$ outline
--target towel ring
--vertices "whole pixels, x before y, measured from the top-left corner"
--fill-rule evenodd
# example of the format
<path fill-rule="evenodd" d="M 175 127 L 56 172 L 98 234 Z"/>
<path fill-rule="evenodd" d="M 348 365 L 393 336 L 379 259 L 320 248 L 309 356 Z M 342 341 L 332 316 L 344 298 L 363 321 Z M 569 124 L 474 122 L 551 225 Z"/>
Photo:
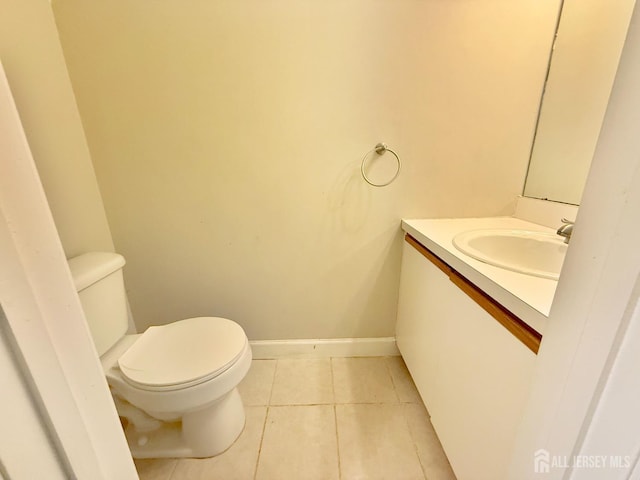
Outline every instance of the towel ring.
<path fill-rule="evenodd" d="M 383 143 L 377 143 L 374 148 L 365 154 L 362 160 L 361 167 L 361 172 L 364 179 L 367 183 L 375 187 L 383 187 L 388 185 L 392 183 L 398 176 L 400 172 L 401 168 L 401 162 L 399 157 L 397 153 L 389 148 Z M 387 182 L 378 184 L 371 181 L 367 176 L 365 172 L 365 167 L 366 161 L 370 154 L 374 152 L 379 155 L 383 154 L 387 151 L 394 155 L 396 159 L 397 163 L 397 170 L 393 177 Z"/>

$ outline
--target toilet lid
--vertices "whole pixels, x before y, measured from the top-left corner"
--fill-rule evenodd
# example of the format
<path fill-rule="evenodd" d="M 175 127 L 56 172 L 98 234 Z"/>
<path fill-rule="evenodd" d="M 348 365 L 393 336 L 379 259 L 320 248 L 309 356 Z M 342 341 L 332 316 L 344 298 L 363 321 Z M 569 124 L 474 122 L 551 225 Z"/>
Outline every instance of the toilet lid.
<path fill-rule="evenodd" d="M 183 320 L 167 325 L 150 327 L 140 337 L 117 361 L 125 378 L 133 384 L 144 388 L 170 387 L 168 386 L 184 387 L 205 381 L 218 375 L 231 366 L 241 355 L 247 342 L 246 334 L 239 325 L 228 319 L 213 317 L 201 317 Z"/>

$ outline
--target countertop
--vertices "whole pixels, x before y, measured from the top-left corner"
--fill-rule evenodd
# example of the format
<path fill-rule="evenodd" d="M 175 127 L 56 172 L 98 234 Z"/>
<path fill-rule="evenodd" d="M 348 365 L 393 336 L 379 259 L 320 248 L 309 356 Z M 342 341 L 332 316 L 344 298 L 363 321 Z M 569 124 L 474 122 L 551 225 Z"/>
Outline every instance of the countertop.
<path fill-rule="evenodd" d="M 468 256 L 457 250 L 451 240 L 459 233 L 470 230 L 498 228 L 556 233 L 553 229 L 512 217 L 491 217 L 487 218 L 424 219 L 406 219 L 402 221 L 402 229 L 409 234 L 466 278 L 538 332 L 543 335 L 558 281 L 519 273 L 484 263 Z"/>

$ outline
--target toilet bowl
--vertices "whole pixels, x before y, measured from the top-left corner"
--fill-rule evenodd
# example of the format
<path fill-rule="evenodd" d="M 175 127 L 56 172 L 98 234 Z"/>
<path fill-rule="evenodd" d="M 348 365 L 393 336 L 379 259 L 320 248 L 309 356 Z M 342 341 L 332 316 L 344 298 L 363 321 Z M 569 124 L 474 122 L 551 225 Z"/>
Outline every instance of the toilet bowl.
<path fill-rule="evenodd" d="M 127 335 L 101 358 L 108 383 L 120 409 L 119 414 L 129 421 L 125 432 L 134 458 L 185 457 L 210 457 L 225 451 L 240 434 L 244 425 L 244 410 L 236 387 L 248 371 L 252 359 L 249 345 L 243 330 L 231 320 L 209 317 L 182 320 L 165 326 L 151 327 L 141 335 Z"/>
<path fill-rule="evenodd" d="M 133 458 L 187 457 L 209 457 L 219 454 L 232 445 L 243 429 L 245 418 L 244 410 L 237 386 L 249 369 L 252 359 L 250 346 L 242 328 L 231 320 L 215 317 L 200 317 L 181 320 L 167 325 L 151 327 L 139 335 L 125 335 L 128 323 L 121 269 L 125 261 L 120 255 L 109 253 L 89 253 L 68 261 L 119 416 L 126 419 L 125 433 Z"/>

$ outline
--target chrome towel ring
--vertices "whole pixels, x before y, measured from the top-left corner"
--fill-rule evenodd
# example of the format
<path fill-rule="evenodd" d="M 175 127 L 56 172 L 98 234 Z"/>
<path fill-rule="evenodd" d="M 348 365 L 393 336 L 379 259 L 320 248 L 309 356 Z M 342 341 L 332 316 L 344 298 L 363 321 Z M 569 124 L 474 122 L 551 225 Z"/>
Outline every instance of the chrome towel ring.
<path fill-rule="evenodd" d="M 388 185 L 392 183 L 398 176 L 400 172 L 401 168 L 401 161 L 397 153 L 389 148 L 383 143 L 377 143 L 374 148 L 365 154 L 362 160 L 361 167 L 361 172 L 364 179 L 367 183 L 375 187 L 383 187 Z M 397 162 L 397 170 L 393 177 L 387 182 L 378 184 L 371 181 L 367 176 L 365 172 L 365 167 L 366 161 L 370 154 L 374 152 L 378 155 L 382 155 L 387 151 L 391 153 L 395 158 Z"/>

